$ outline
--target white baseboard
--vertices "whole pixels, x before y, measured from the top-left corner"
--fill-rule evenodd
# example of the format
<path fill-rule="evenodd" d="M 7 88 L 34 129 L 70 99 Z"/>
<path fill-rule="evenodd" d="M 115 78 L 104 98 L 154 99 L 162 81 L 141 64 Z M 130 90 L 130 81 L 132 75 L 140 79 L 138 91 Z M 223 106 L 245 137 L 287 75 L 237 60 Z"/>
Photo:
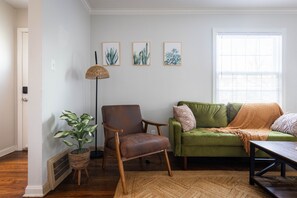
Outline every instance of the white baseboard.
<path fill-rule="evenodd" d="M 1 157 L 5 155 L 9 154 L 17 150 L 17 146 L 16 145 L 0 150 L 0 157 Z"/>
<path fill-rule="evenodd" d="M 47 181 L 43 186 L 37 185 L 39 186 L 27 186 L 25 190 L 25 195 L 24 193 L 23 197 L 44 197 L 51 191 L 49 182 Z"/>
<path fill-rule="evenodd" d="M 24 193 L 23 197 L 44 197 L 45 195 L 43 191 L 43 186 L 41 185 L 37 185 L 35 186 L 27 186 L 25 190 L 25 195 Z"/>

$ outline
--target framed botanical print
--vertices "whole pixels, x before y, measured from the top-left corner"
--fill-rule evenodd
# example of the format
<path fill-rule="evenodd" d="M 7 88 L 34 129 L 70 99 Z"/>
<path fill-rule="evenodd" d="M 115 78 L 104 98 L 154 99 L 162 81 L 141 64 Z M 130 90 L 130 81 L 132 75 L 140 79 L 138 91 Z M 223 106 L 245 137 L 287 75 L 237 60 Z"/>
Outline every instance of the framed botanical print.
<path fill-rule="evenodd" d="M 120 43 L 118 42 L 103 42 L 102 45 L 102 55 L 103 65 L 106 66 L 119 66 L 120 64 Z"/>
<path fill-rule="evenodd" d="M 169 66 L 179 66 L 181 65 L 182 57 L 182 43 L 180 42 L 164 42 L 163 50 L 164 48 L 163 57 L 163 64 Z"/>
<path fill-rule="evenodd" d="M 150 65 L 151 58 L 150 49 L 150 43 L 148 42 L 133 42 L 132 45 L 133 63 L 133 65 L 146 66 Z"/>

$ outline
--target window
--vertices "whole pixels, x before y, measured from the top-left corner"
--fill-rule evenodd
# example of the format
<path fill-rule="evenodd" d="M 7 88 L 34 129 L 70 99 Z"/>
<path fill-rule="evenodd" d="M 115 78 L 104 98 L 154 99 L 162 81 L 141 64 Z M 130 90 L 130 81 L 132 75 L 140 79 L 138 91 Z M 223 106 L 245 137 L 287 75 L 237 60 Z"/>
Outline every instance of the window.
<path fill-rule="evenodd" d="M 214 101 L 218 103 L 239 102 L 276 102 L 281 104 L 282 88 L 282 35 L 281 33 L 261 33 L 215 32 L 214 33 Z"/>

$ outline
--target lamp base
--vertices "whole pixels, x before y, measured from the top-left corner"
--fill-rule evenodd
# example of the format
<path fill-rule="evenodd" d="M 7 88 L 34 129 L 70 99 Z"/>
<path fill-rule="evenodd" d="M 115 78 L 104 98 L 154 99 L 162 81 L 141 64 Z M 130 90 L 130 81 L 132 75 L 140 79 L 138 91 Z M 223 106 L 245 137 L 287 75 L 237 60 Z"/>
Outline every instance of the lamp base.
<path fill-rule="evenodd" d="M 92 159 L 96 159 L 104 157 L 103 156 L 103 151 L 96 150 L 98 151 L 94 150 L 96 151 L 91 151 L 90 158 Z"/>

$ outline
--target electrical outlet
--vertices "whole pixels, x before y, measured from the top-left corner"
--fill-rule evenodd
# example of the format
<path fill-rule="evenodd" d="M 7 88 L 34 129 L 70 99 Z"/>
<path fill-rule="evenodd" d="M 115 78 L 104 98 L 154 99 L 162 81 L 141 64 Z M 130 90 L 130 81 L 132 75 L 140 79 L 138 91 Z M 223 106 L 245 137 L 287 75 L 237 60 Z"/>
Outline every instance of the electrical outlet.
<path fill-rule="evenodd" d="M 155 134 L 156 132 L 157 131 L 153 129 L 151 130 L 150 131 L 151 134 Z"/>
<path fill-rule="evenodd" d="M 54 59 L 52 59 L 51 62 L 51 70 L 54 71 L 56 70 L 56 63 Z"/>

